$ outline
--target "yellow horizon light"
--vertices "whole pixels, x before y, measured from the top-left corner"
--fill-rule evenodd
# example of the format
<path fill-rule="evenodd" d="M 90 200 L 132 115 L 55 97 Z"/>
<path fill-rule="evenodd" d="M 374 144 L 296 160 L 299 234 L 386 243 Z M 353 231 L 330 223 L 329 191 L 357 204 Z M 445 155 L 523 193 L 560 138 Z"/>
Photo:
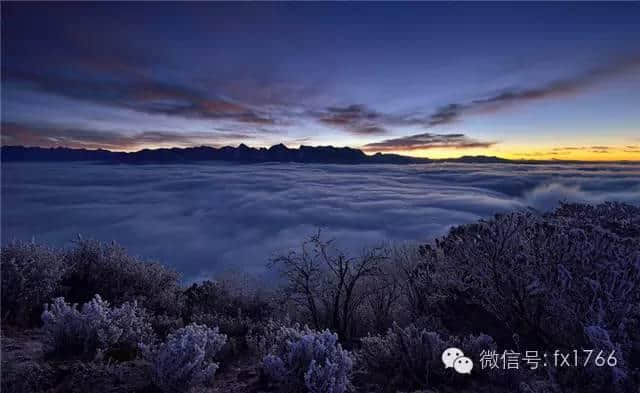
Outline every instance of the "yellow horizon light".
<path fill-rule="evenodd" d="M 610 147 L 600 150 L 592 148 L 588 146 L 578 147 L 573 150 L 564 150 L 561 148 L 550 148 L 546 147 L 542 148 L 520 147 L 493 149 L 454 149 L 440 148 L 426 149 L 385 151 L 381 153 L 392 153 L 415 157 L 420 157 L 436 159 L 459 158 L 465 156 L 493 156 L 506 159 L 519 160 L 542 160 L 546 161 L 559 160 L 586 161 L 640 161 L 640 150 L 633 149 L 622 146 Z M 375 154 L 375 151 L 368 151 L 367 154 Z"/>

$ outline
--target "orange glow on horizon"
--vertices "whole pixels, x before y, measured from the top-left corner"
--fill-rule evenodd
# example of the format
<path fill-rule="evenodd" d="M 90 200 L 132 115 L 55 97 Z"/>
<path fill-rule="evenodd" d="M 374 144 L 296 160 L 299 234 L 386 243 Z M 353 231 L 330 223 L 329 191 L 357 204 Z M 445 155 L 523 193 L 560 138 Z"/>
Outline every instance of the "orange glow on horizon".
<path fill-rule="evenodd" d="M 592 146 L 580 146 L 571 148 L 519 146 L 469 149 L 439 148 L 416 150 L 408 150 L 386 151 L 381 153 L 391 153 L 416 157 L 422 157 L 436 159 L 457 158 L 465 156 L 492 156 L 514 160 L 538 160 L 545 161 L 560 160 L 583 161 L 640 161 L 640 145 L 638 146 L 607 146 L 604 148 L 597 149 Z M 368 151 L 367 154 L 375 154 L 375 151 Z"/>

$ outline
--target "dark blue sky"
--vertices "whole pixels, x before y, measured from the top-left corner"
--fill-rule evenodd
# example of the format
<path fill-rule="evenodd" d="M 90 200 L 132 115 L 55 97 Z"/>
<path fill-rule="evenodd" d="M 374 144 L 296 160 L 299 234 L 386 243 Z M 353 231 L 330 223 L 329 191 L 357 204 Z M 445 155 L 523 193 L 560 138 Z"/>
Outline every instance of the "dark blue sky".
<path fill-rule="evenodd" d="M 278 143 L 351 145 L 371 151 L 398 151 L 408 154 L 439 156 L 471 154 L 495 154 L 507 157 L 630 159 L 640 157 L 640 110 L 640 3 L 244 3 L 92 3 L 72 4 L 2 3 L 2 143 L 135 150 L 143 147 L 240 144 L 260 146 Z"/>

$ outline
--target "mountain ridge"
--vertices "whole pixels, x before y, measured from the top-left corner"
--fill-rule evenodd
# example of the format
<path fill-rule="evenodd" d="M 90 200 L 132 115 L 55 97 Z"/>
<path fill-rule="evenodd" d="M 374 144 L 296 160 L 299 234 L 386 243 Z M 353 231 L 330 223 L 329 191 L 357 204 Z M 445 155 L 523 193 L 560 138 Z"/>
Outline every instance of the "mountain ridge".
<path fill-rule="evenodd" d="M 492 156 L 464 156 L 457 158 L 434 159 L 386 153 L 365 154 L 362 150 L 349 147 L 319 146 L 310 146 L 302 145 L 298 148 L 290 148 L 281 143 L 268 147 L 252 148 L 243 143 L 235 147 L 231 146 L 215 147 L 205 146 L 178 148 L 143 149 L 133 152 L 120 152 L 103 149 L 78 149 L 63 147 L 53 147 L 49 148 L 9 145 L 0 147 L 0 162 L 45 162 L 96 161 L 108 163 L 123 163 L 127 164 L 146 163 L 179 163 L 213 161 L 226 161 L 248 163 L 284 162 L 342 164 L 412 164 L 446 162 L 473 163 L 576 163 L 588 161 L 554 160 L 513 160 Z"/>
<path fill-rule="evenodd" d="M 6 162 L 19 161 L 102 161 L 118 163 L 171 162 L 214 161 L 229 161 L 255 163 L 264 162 L 335 163 L 349 164 L 372 163 L 423 163 L 432 161 L 426 158 L 419 158 L 390 154 L 367 155 L 360 150 L 348 147 L 318 146 L 308 146 L 302 145 L 298 148 L 289 148 L 283 144 L 278 144 L 270 147 L 253 148 L 241 143 L 238 147 L 226 146 L 218 148 L 205 146 L 182 148 L 143 149 L 135 152 L 116 152 L 103 149 L 92 150 L 61 147 L 51 148 L 16 146 L 1 146 L 1 160 Z"/>

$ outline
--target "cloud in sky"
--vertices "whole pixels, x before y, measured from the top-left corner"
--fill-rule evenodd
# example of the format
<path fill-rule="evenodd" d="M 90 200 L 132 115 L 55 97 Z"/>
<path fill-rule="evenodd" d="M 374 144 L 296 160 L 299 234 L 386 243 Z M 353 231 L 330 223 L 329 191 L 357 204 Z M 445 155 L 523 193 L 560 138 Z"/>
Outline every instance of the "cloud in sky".
<path fill-rule="evenodd" d="M 332 126 L 342 128 L 352 133 L 362 135 L 379 135 L 389 133 L 383 124 L 386 116 L 378 112 L 369 109 L 362 105 L 353 104 L 345 107 L 330 107 L 320 113 L 316 113 L 316 116 L 320 122 Z"/>
<path fill-rule="evenodd" d="M 489 148 L 498 142 L 490 141 L 480 141 L 469 137 L 463 134 L 445 134 L 423 133 L 404 137 L 388 139 L 378 142 L 370 143 L 363 146 L 363 149 L 367 151 L 405 151 L 441 148 L 455 149 L 478 148 Z"/>
<path fill-rule="evenodd" d="M 544 158 L 550 155 L 552 156 L 561 155 L 559 154 L 561 153 L 552 151 L 550 152 L 542 152 L 538 151 L 536 152 L 524 153 L 520 153 L 519 156 L 527 158 Z"/>
<path fill-rule="evenodd" d="M 70 147 L 74 148 L 123 150 L 140 149 L 149 146 L 178 146 L 221 145 L 231 140 L 241 141 L 251 139 L 255 135 L 217 132 L 186 132 L 146 131 L 130 134 L 111 131 L 98 131 L 64 127 L 26 126 L 19 124 L 7 122 L 2 122 L 2 145 L 16 145 L 50 147 Z"/>
<path fill-rule="evenodd" d="M 596 153 L 609 153 L 614 149 L 610 146 L 595 145 L 597 146 L 575 146 L 557 147 L 552 149 L 553 152 L 560 153 L 565 153 L 575 151 L 590 151 Z M 624 151 L 628 150 L 623 149 Z"/>
<path fill-rule="evenodd" d="M 627 145 L 624 150 L 625 152 L 634 153 L 640 153 L 640 146 L 634 145 Z"/>
<path fill-rule="evenodd" d="M 258 125 L 275 124 L 274 120 L 265 113 L 229 99 L 210 96 L 189 86 L 171 84 L 143 77 L 134 72 L 130 72 L 125 78 L 114 80 L 106 80 L 93 77 L 85 77 L 81 78 L 66 74 L 15 71 L 9 70 L 6 74 L 6 79 L 25 84 L 40 91 L 85 101 L 96 102 L 101 104 L 130 109 L 145 113 L 158 114 L 188 118 L 202 118 L 214 120 L 232 120 L 238 122 Z"/>
<path fill-rule="evenodd" d="M 32 238 L 58 246 L 69 244 L 78 234 L 106 241 L 115 240 L 127 247 L 132 254 L 156 259 L 181 271 L 187 281 L 230 269 L 263 272 L 270 255 L 298 246 L 302 239 L 321 227 L 344 247 L 359 253 L 364 246 L 390 241 L 421 242 L 443 234 L 453 225 L 471 222 L 504 211 L 532 207 L 543 210 L 552 208 L 561 200 L 588 202 L 615 200 L 640 203 L 640 167 L 636 165 L 485 165 L 478 164 L 362 165 L 265 164 L 249 165 L 208 164 L 200 165 L 89 165 L 81 163 L 35 164 L 2 163 L 2 243 L 15 238 L 27 240 Z"/>
<path fill-rule="evenodd" d="M 569 78 L 556 80 L 546 85 L 507 90 L 498 94 L 464 103 L 449 103 L 426 117 L 421 121 L 428 126 L 436 126 L 454 123 L 460 120 L 467 115 L 482 113 L 494 113 L 514 106 L 545 99 L 572 96 L 582 93 L 595 86 L 610 79 L 635 71 L 640 70 L 640 55 L 635 54 L 609 63 Z"/>

